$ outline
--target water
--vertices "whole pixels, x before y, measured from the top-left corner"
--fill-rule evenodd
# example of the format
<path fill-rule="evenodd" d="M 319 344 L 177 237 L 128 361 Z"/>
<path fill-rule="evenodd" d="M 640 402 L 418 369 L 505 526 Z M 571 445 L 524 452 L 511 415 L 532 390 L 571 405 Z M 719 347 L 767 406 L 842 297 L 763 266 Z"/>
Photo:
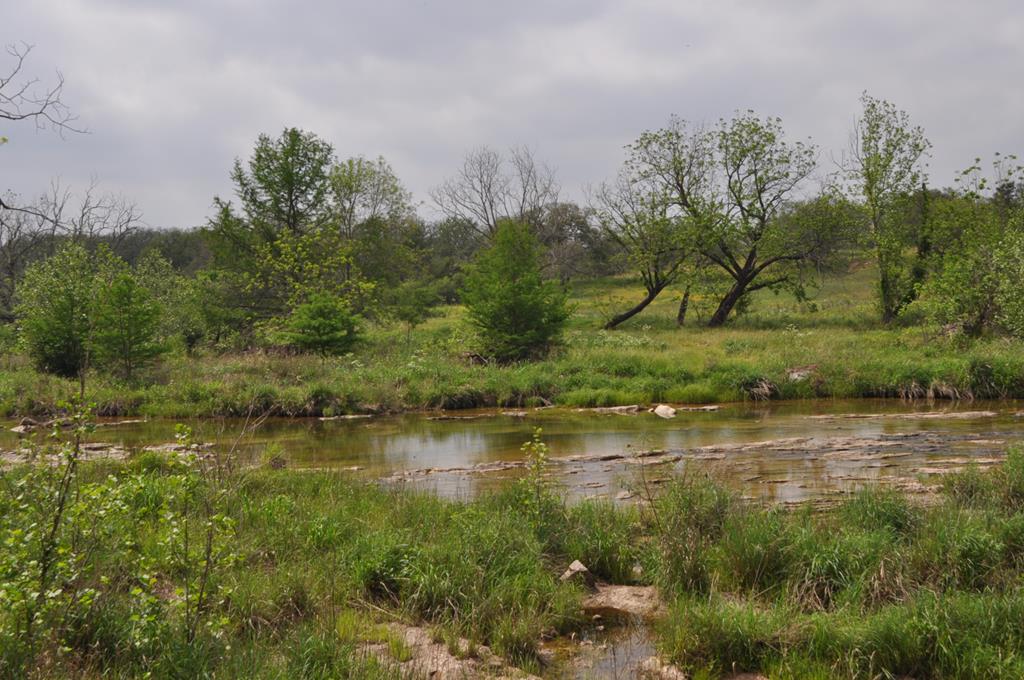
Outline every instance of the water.
<path fill-rule="evenodd" d="M 629 489 L 655 484 L 682 467 L 713 471 L 748 497 L 784 502 L 798 502 L 846 492 L 869 482 L 889 483 L 913 490 L 944 471 L 972 462 L 988 465 L 1000 459 L 1009 444 L 1024 439 L 1024 420 L 1016 403 L 915 404 L 875 400 L 834 401 L 729 404 L 714 412 L 680 412 L 671 420 L 645 412 L 629 415 L 551 409 L 516 411 L 462 411 L 445 414 L 409 414 L 361 419 L 269 419 L 253 430 L 240 420 L 205 419 L 190 423 L 199 438 L 226 448 L 234 446 L 241 455 L 258 462 L 274 454 L 284 458 L 288 467 L 299 469 L 333 468 L 363 479 L 388 479 L 388 483 L 427 488 L 449 497 L 468 497 L 523 473 L 521 445 L 540 427 L 552 461 L 550 476 L 575 496 L 626 497 Z M 131 449 L 173 441 L 175 421 L 152 420 L 99 429 L 92 438 Z M 14 448 L 15 434 L 0 435 L 0 448 Z M 653 450 L 665 453 L 640 459 L 632 455 Z"/>

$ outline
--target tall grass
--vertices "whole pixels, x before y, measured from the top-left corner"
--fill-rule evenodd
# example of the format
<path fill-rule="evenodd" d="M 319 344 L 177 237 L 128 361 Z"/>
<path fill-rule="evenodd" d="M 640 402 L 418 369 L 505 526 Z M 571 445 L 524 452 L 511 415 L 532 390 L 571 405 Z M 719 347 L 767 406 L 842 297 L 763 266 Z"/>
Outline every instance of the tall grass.
<path fill-rule="evenodd" d="M 662 649 L 687 672 L 713 677 L 732 671 L 768 672 L 771 677 L 816 678 L 936 677 L 947 678 L 1013 678 L 1024 674 L 1024 595 L 1021 550 L 1024 545 L 1024 523 L 1019 494 L 1024 476 L 1024 451 L 1014 450 L 1004 466 L 988 472 L 968 470 L 948 478 L 941 502 L 920 506 L 895 493 L 866 489 L 828 512 L 792 511 L 734 504 L 710 505 L 701 500 L 714 497 L 714 481 L 687 479 L 674 482 L 676 489 L 665 495 L 679 518 L 667 536 L 659 538 L 665 567 L 681 562 L 690 568 L 663 572 L 679 594 L 660 628 Z M 677 536 L 688 532 L 704 540 L 680 542 Z"/>

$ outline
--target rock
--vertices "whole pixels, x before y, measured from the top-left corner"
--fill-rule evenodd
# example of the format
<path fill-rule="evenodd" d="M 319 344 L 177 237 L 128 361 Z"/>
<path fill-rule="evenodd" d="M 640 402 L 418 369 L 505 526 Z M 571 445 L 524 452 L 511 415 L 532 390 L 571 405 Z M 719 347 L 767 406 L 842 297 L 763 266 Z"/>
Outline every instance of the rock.
<path fill-rule="evenodd" d="M 790 382 L 801 382 L 811 377 L 817 369 L 817 365 L 807 365 L 809 366 L 797 367 L 787 369 L 787 377 Z"/>
<path fill-rule="evenodd" d="M 630 415 L 638 414 L 640 410 L 640 406 L 636 404 L 630 405 L 606 407 L 600 407 L 585 409 L 575 409 L 579 412 L 606 413 Z"/>
<path fill-rule="evenodd" d="M 651 411 L 656 415 L 662 418 L 669 419 L 674 418 L 676 414 L 676 409 L 665 404 L 659 404 Z"/>
<path fill-rule="evenodd" d="M 500 414 L 507 417 L 524 418 L 529 414 L 525 411 L 504 411 Z"/>
<path fill-rule="evenodd" d="M 351 420 L 372 418 L 372 414 L 344 414 L 346 415 L 328 416 L 322 416 L 317 419 L 323 421 L 346 420 Z"/>
<path fill-rule="evenodd" d="M 584 613 L 588 616 L 598 614 L 607 619 L 648 619 L 654 617 L 661 608 L 661 601 L 656 588 L 652 586 L 602 585 L 597 586 L 595 592 L 585 598 L 582 604 Z"/>
<path fill-rule="evenodd" d="M 640 663 L 637 668 L 637 676 L 645 680 L 687 680 L 686 674 L 675 666 L 663 664 L 660 659 L 652 656 Z"/>
<path fill-rule="evenodd" d="M 618 492 L 614 499 L 621 501 L 629 500 L 635 497 L 635 494 L 632 492 L 627 490 L 623 490 Z"/>
<path fill-rule="evenodd" d="M 589 588 L 594 588 L 596 581 L 594 576 L 585 565 L 578 560 L 574 560 L 560 578 L 561 582 L 575 582 L 580 583 Z"/>
<path fill-rule="evenodd" d="M 478 646 L 471 656 L 469 640 L 459 639 L 454 645 L 459 655 L 453 655 L 446 643 L 438 642 L 423 628 L 394 623 L 386 625 L 390 636 L 401 642 L 408 655 L 406 660 L 395 659 L 391 654 L 391 645 L 380 643 L 363 644 L 363 651 L 374 656 L 387 668 L 397 671 L 398 677 L 421 677 L 433 680 L 463 680 L 467 678 L 483 678 L 531 680 L 541 679 L 507 664 L 485 646 Z"/>

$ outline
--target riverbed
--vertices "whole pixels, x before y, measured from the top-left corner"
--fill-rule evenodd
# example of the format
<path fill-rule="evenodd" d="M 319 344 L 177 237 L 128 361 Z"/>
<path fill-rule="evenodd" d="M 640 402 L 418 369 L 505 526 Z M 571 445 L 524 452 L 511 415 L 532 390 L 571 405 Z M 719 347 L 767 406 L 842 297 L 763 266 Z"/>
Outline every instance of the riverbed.
<path fill-rule="evenodd" d="M 292 469 L 334 469 L 358 478 L 431 490 L 447 497 L 467 498 L 524 473 L 523 445 L 538 427 L 549 450 L 548 477 L 573 496 L 599 496 L 627 500 L 682 470 L 715 474 L 750 499 L 787 503 L 833 498 L 872 482 L 912 491 L 926 491 L 942 474 L 972 464 L 987 466 L 1001 461 L 1008 447 L 1024 439 L 1024 406 L 1015 402 L 926 403 L 889 400 L 829 400 L 794 402 L 754 402 L 678 411 L 674 418 L 662 418 L 644 408 L 620 410 L 568 409 L 559 408 L 438 412 L 336 419 L 267 419 L 258 423 L 234 419 L 206 419 L 189 422 L 199 440 L 213 442 L 223 451 L 230 448 L 247 461 L 259 463 L 273 459 Z M 107 421 L 91 438 L 126 451 L 173 441 L 176 421 L 153 419 L 140 422 Z M 18 435 L 7 432 L 0 439 L 0 448 L 16 448 Z"/>

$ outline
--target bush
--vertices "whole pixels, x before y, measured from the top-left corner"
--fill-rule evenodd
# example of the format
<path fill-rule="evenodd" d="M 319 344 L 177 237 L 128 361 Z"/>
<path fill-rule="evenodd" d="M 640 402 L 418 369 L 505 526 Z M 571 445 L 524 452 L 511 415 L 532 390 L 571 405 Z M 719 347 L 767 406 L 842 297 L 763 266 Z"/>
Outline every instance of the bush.
<path fill-rule="evenodd" d="M 286 342 L 295 346 L 303 351 L 316 353 L 322 357 L 343 354 L 351 350 L 358 337 L 357 320 L 344 302 L 326 295 L 312 295 L 309 301 L 297 307 L 288 319 L 283 336 Z"/>
<path fill-rule="evenodd" d="M 35 264 L 26 271 L 19 293 L 18 313 L 22 320 L 22 336 L 30 356 L 39 370 L 66 377 L 75 377 L 85 367 L 87 360 L 93 285 L 93 266 L 88 252 L 79 243 L 69 243 L 58 251 L 53 257 Z"/>
<path fill-rule="evenodd" d="M 482 252 L 468 275 L 462 295 L 471 323 L 480 335 L 484 353 L 504 362 L 525 359 L 543 355 L 560 336 L 570 313 L 565 292 L 560 290 L 556 282 L 543 280 L 540 269 L 541 245 L 526 225 L 505 222 L 495 233 L 493 245 Z"/>

